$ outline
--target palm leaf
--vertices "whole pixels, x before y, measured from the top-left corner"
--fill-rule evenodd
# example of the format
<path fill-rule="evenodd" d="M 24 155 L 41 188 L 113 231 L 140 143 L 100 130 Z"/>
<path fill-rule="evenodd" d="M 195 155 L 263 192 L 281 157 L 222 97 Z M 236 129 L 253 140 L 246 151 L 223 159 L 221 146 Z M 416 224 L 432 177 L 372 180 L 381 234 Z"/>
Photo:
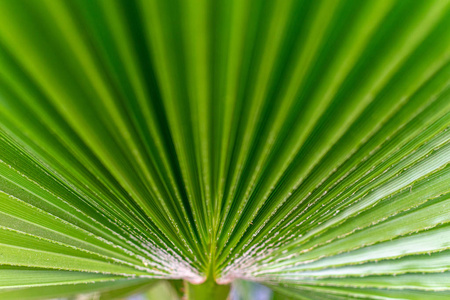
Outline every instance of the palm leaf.
<path fill-rule="evenodd" d="M 238 299 L 269 297 L 276 299 L 447 299 L 450 295 L 450 166 L 450 2 L 446 0 L 245 1 L 121 0 L 2 0 L 0 10 L 0 299 L 44 299 L 82 294 L 94 298 L 114 299 L 141 292 L 150 297 L 178 298 L 184 292 L 192 299 L 226 298 L 233 283 L 231 296 Z M 155 280 L 171 280 L 161 284 L 153 286 Z"/>

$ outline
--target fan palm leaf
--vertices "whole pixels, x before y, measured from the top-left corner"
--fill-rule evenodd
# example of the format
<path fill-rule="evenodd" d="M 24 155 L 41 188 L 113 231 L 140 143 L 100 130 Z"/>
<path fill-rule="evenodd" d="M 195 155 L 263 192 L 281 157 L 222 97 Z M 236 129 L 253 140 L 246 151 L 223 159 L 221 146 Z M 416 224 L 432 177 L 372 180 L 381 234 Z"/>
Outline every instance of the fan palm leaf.
<path fill-rule="evenodd" d="M 104 299 L 124 298 L 138 291 L 149 298 L 225 299 L 229 294 L 236 299 L 345 299 L 450 299 L 450 131 L 450 0 L 317 1 L 161 0 L 1 0 L 0 5 L 0 299 L 47 299 L 80 295 Z"/>

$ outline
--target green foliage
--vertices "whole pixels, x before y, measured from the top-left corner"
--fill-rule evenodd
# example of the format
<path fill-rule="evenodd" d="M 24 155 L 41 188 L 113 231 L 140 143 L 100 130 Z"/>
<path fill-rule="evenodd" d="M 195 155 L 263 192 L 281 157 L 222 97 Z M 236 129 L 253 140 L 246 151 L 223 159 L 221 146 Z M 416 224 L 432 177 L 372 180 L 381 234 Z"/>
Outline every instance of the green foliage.
<path fill-rule="evenodd" d="M 273 299 L 450 299 L 450 0 L 319 0 L 268 0 L 0 0 L 0 299 L 48 299 L 82 294 L 93 299 L 120 299 L 137 292 L 150 299 L 179 299 L 183 293 L 194 299 L 225 299 L 232 283 L 233 295 L 243 300 L 255 298 L 256 282 L 271 288 Z"/>

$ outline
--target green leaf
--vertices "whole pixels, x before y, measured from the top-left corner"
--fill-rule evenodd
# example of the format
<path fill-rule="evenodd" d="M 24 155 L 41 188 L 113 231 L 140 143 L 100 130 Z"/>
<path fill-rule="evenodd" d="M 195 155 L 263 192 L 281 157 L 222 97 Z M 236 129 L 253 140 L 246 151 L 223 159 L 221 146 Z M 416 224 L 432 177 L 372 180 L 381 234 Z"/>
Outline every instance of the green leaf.
<path fill-rule="evenodd" d="M 141 298 L 222 298 L 251 299 L 266 287 L 272 290 L 263 295 L 277 299 L 446 299 L 450 297 L 450 222 L 450 0 L 373 0 L 286 0 L 282 1 L 188 0 L 1 0 L 0 5 L 0 299 L 43 299 L 80 296 L 90 299 L 122 299 L 139 292 Z"/>

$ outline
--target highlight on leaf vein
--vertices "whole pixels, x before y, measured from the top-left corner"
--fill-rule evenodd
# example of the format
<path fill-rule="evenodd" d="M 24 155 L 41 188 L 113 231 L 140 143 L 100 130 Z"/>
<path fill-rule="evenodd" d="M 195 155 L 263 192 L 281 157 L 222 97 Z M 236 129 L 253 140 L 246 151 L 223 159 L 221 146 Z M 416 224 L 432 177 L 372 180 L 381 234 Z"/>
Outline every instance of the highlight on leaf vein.
<path fill-rule="evenodd" d="M 271 300 L 310 299 L 450 299 L 450 58 L 450 0 L 244 0 L 0 0 L 0 300 L 65 299 Z"/>

